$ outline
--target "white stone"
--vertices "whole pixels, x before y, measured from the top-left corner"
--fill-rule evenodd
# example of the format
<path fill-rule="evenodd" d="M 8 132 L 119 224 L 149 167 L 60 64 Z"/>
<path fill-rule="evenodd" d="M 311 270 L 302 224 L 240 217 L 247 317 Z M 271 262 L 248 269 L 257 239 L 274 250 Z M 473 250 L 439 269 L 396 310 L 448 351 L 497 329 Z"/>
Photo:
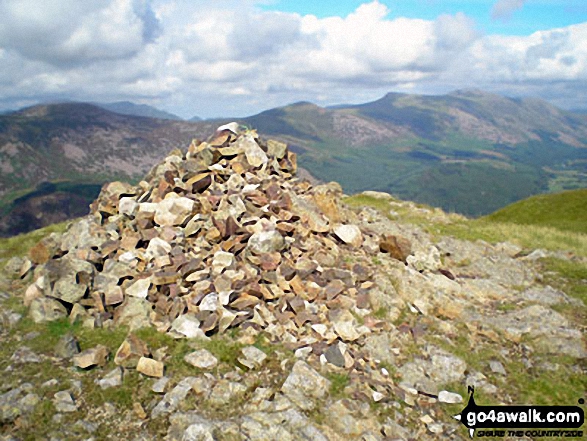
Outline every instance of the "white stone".
<path fill-rule="evenodd" d="M 221 132 L 226 130 L 231 132 L 235 134 L 239 134 L 238 133 L 239 124 L 236 122 L 232 122 L 222 125 L 217 128 L 217 132 Z"/>
<path fill-rule="evenodd" d="M 373 399 L 375 402 L 379 402 L 380 401 L 384 398 L 384 395 L 382 393 L 375 391 L 372 394 Z"/>
<path fill-rule="evenodd" d="M 444 390 L 439 393 L 438 397 L 438 401 L 444 403 L 455 404 L 463 402 L 463 399 L 461 395 L 456 393 L 450 392 Z"/>
<path fill-rule="evenodd" d="M 235 258 L 233 254 L 229 252 L 221 251 L 217 251 L 214 255 L 212 262 L 212 268 L 214 272 L 218 274 L 227 268 L 234 268 L 235 262 Z"/>
<path fill-rule="evenodd" d="M 210 293 L 205 297 L 202 300 L 199 306 L 200 311 L 206 311 L 215 312 L 218 308 L 218 294 L 214 293 Z"/>
<path fill-rule="evenodd" d="M 243 365 L 251 369 L 259 366 L 266 360 L 267 356 L 264 352 L 257 348 L 253 346 L 248 346 L 240 350 L 244 356 L 238 359 Z"/>
<path fill-rule="evenodd" d="M 155 237 L 149 241 L 149 245 L 147 246 L 146 253 L 147 258 L 153 258 L 166 255 L 170 252 L 172 248 L 171 245 L 161 238 Z"/>
<path fill-rule="evenodd" d="M 161 377 L 154 382 L 151 388 L 152 391 L 156 393 L 164 393 L 167 385 L 169 383 L 170 379 L 169 377 Z"/>
<path fill-rule="evenodd" d="M 211 353 L 205 349 L 201 349 L 186 355 L 184 359 L 187 363 L 195 367 L 202 369 L 212 369 L 218 365 L 218 359 Z"/>
<path fill-rule="evenodd" d="M 174 198 L 170 197 L 158 203 L 154 218 L 156 223 L 161 226 L 177 226 L 183 224 L 192 213 L 195 202 L 191 199 L 184 197 L 176 197 Z"/>
<path fill-rule="evenodd" d="M 68 391 L 61 391 L 54 394 L 54 398 L 53 402 L 57 411 L 60 412 L 73 412 L 77 411 L 77 406 L 70 392 Z"/>
<path fill-rule="evenodd" d="M 251 134 L 247 134 L 240 138 L 241 143 L 244 150 L 247 161 L 250 165 L 254 167 L 258 167 L 268 162 L 268 158 L 266 154 L 259 146 Z"/>
<path fill-rule="evenodd" d="M 362 234 L 359 228 L 355 225 L 337 225 L 334 229 L 334 234 L 341 240 L 345 243 L 358 247 L 362 245 L 363 239 Z"/>
<path fill-rule="evenodd" d="M 135 251 L 127 251 L 119 256 L 118 259 L 120 262 L 129 263 L 136 259 L 137 258 L 136 253 Z"/>
<path fill-rule="evenodd" d="M 294 356 L 297 358 L 306 359 L 312 351 L 312 347 L 308 346 L 306 347 L 299 348 L 295 351 Z"/>
<path fill-rule="evenodd" d="M 143 218 L 152 219 L 154 216 L 157 209 L 158 204 L 156 203 L 144 202 L 143 203 L 139 203 L 138 208 L 136 215 L 137 216 Z"/>
<path fill-rule="evenodd" d="M 129 216 L 133 216 L 139 205 L 134 198 L 128 197 L 122 197 L 119 202 L 119 213 L 122 214 Z"/>
<path fill-rule="evenodd" d="M 199 328 L 200 324 L 199 320 L 195 317 L 189 314 L 185 314 L 180 316 L 174 320 L 171 326 L 172 330 L 188 338 L 206 337 L 205 336 L 204 332 Z"/>
<path fill-rule="evenodd" d="M 148 295 L 148 291 L 151 284 L 151 280 L 149 276 L 148 278 L 140 279 L 136 281 L 125 290 L 125 293 L 130 296 L 140 298 L 146 298 Z"/>

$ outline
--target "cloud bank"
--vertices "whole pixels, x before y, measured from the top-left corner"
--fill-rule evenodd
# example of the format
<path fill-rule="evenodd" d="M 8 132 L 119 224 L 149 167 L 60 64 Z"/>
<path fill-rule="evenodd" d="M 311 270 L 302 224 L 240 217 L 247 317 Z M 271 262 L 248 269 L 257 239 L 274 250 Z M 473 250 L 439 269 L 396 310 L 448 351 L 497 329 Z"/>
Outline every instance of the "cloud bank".
<path fill-rule="evenodd" d="M 127 99 L 154 105 L 185 116 L 245 115 L 298 100 L 308 100 L 322 104 L 369 100 L 391 90 L 411 92 L 441 93 L 457 88 L 475 87 L 513 94 L 531 94 L 541 96 L 563 106 L 574 107 L 587 98 L 587 23 L 539 32 L 523 37 L 481 35 L 473 20 L 464 14 L 442 15 L 433 20 L 394 17 L 388 8 L 377 1 L 363 4 L 346 17 L 318 18 L 314 16 L 261 10 L 253 2 L 216 1 L 82 0 L 2 0 L 0 9 L 0 106 L 13 108 L 44 100 L 65 99 L 107 101 Z M 504 18 L 523 5 L 522 0 L 499 0 L 492 11 L 496 18 Z"/>

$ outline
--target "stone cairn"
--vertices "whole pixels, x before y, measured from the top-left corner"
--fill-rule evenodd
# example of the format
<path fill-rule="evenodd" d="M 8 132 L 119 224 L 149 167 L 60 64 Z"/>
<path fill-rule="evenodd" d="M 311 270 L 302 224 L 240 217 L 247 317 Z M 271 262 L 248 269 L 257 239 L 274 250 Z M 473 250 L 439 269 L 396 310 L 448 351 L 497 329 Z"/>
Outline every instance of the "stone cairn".
<path fill-rule="evenodd" d="M 370 254 L 390 247 L 389 240 L 362 230 L 353 221 L 355 214 L 341 205 L 341 187 L 334 183 L 314 187 L 296 177 L 296 157 L 282 142 L 261 140 L 254 131 L 242 131 L 234 123 L 221 127 L 208 142 L 193 141 L 186 154 L 175 149 L 136 186 L 118 182 L 105 185 L 87 217 L 71 225 L 63 236 L 51 235 L 33 248 L 30 254 L 34 267 L 34 282 L 24 294 L 33 320 L 40 322 L 68 316 L 91 327 L 128 326 L 132 329 L 151 326 L 180 338 L 206 337 L 237 326 L 252 333 L 264 332 L 270 338 L 296 349 L 304 347 L 319 356 L 325 353 L 333 364 L 349 368 L 356 360 L 345 344 L 390 325 L 373 317 Z M 341 343 L 340 350 L 332 350 L 331 345 Z"/>

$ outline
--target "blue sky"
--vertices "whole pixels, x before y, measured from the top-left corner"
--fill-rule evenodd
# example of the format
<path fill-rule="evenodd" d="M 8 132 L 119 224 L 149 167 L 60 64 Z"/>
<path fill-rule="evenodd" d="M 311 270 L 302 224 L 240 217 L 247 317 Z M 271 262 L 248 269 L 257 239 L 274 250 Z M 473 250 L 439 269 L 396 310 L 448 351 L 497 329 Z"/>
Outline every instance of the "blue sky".
<path fill-rule="evenodd" d="M 0 110 L 14 109 L 40 102 L 65 100 L 110 102 L 125 100 L 154 106 L 185 117 L 245 116 L 298 101 L 309 101 L 323 106 L 374 101 L 387 93 L 444 94 L 459 89 L 476 88 L 513 97 L 539 97 L 563 108 L 587 108 L 587 2 L 583 0 L 340 0 L 336 1 L 278 0 L 50 0 L 0 0 Z"/>
<path fill-rule="evenodd" d="M 406 0 L 388 1 L 382 0 L 381 3 L 387 6 L 390 11 L 389 17 L 403 17 L 433 20 L 441 14 L 454 14 L 461 12 L 474 19 L 480 31 L 490 34 L 528 35 L 536 31 L 562 27 L 587 21 L 587 2 L 583 0 L 576 0 L 524 1 L 522 7 L 515 10 L 509 19 L 492 19 L 492 11 L 495 1 L 479 0 L 457 1 L 435 0 Z M 365 1 L 358 0 L 325 0 L 321 1 L 301 0 L 275 0 L 260 5 L 261 9 L 298 13 L 302 15 L 311 14 L 321 18 L 332 16 L 344 17 L 351 13 Z"/>

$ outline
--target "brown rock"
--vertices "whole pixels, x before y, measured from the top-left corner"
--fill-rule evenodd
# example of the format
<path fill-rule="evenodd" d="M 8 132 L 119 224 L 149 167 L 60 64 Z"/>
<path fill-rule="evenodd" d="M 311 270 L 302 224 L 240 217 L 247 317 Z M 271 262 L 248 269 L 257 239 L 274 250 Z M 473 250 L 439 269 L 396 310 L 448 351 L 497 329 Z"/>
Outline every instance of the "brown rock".
<path fill-rule="evenodd" d="M 144 356 L 149 355 L 149 351 L 145 343 L 133 334 L 130 334 L 121 345 L 115 354 L 114 363 L 123 367 L 130 368 L 135 368 L 137 365 L 140 358 Z"/>
<path fill-rule="evenodd" d="M 74 365 L 83 369 L 88 368 L 94 366 L 105 366 L 109 352 L 108 347 L 101 345 L 99 345 L 93 348 L 88 349 L 74 356 L 73 359 Z"/>
<path fill-rule="evenodd" d="M 400 236 L 396 236 L 391 234 L 383 234 L 380 239 L 380 250 L 383 252 L 389 253 L 392 257 L 403 262 L 405 262 L 407 258 L 411 253 L 411 244 L 409 240 Z"/>
<path fill-rule="evenodd" d="M 50 250 L 45 244 L 45 243 L 41 241 L 31 248 L 29 252 L 29 256 L 32 262 L 36 264 L 43 264 L 47 262 L 51 256 Z"/>
<path fill-rule="evenodd" d="M 164 371 L 164 363 L 150 358 L 142 357 L 138 360 L 137 368 L 136 366 L 137 371 L 147 376 L 159 378 L 163 377 Z"/>

